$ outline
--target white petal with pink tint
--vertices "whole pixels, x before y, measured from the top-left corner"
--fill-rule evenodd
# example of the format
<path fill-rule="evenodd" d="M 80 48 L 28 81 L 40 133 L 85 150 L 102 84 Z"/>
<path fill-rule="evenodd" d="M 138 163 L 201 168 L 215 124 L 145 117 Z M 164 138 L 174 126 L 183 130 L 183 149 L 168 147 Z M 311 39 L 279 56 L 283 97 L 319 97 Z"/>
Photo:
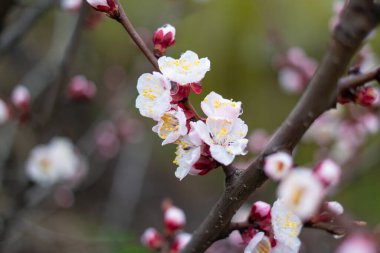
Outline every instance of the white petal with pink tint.
<path fill-rule="evenodd" d="M 264 170 L 267 176 L 275 181 L 283 179 L 289 172 L 291 169 L 293 165 L 293 161 L 292 156 L 285 152 L 276 152 L 266 157 L 264 163 Z"/>
<path fill-rule="evenodd" d="M 166 144 L 175 142 L 178 138 L 187 134 L 188 130 L 186 124 L 186 117 L 182 109 L 179 107 L 164 113 L 160 119 L 157 125 L 152 128 L 154 132 L 158 133 L 159 137 L 163 139 L 162 145 L 166 145 Z"/>
<path fill-rule="evenodd" d="M 325 195 L 324 187 L 321 183 L 313 174 L 311 170 L 298 168 L 291 171 L 287 177 L 282 181 L 278 188 L 277 194 L 287 208 L 294 213 L 303 220 L 306 220 L 316 213 L 318 210 L 322 200 Z"/>
<path fill-rule="evenodd" d="M 170 57 L 164 56 L 159 58 L 158 62 L 160 70 L 164 76 L 172 81 L 182 85 L 193 83 L 197 83 L 201 81 L 204 77 L 206 73 L 210 70 L 210 62 L 208 58 L 203 58 L 199 59 L 197 54 L 191 51 L 187 51 L 181 55 L 180 59 L 174 59 Z"/>
<path fill-rule="evenodd" d="M 328 187 L 331 187 L 336 185 L 339 181 L 341 174 L 341 169 L 339 165 L 332 160 L 331 159 L 327 159 L 318 164 L 314 171 L 315 176 L 316 176 L 322 183 Z"/>
<path fill-rule="evenodd" d="M 201 102 L 201 106 L 203 111 L 208 117 L 219 118 L 235 119 L 239 117 L 242 112 L 241 106 L 241 102 L 235 102 L 231 100 L 225 99 L 220 95 L 214 92 L 211 92 L 211 93 L 207 95 L 203 101 Z"/>
<path fill-rule="evenodd" d="M 273 232 L 274 232 L 274 237 L 277 242 L 277 246 L 273 248 L 277 248 L 277 252 L 292 252 L 296 253 L 299 250 L 301 243 L 298 237 L 303 225 L 299 217 L 286 207 L 285 203 L 279 199 L 273 204 L 271 211 Z M 289 249 L 285 251 L 280 251 L 279 249 Z"/>
<path fill-rule="evenodd" d="M 136 100 L 136 109 L 137 107 L 142 115 L 151 118 L 155 120 L 160 120 L 161 116 L 171 108 L 171 103 L 170 105 L 172 99 L 170 93 L 171 86 L 170 81 L 161 74 L 157 72 L 153 72 L 153 74 L 148 74 L 148 73 L 141 75 L 138 81 L 137 88 L 139 95 Z"/>

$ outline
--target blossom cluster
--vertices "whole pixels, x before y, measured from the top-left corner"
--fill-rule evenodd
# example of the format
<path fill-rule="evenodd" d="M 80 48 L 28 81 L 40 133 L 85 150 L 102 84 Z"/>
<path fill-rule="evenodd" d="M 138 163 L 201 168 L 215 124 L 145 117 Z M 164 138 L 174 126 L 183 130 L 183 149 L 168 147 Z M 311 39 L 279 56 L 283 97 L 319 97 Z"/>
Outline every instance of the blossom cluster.
<path fill-rule="evenodd" d="M 306 220 L 313 216 L 320 208 L 322 201 L 326 195 L 327 191 L 332 187 L 336 186 L 339 181 L 341 173 L 340 166 L 330 159 L 324 160 L 316 165 L 313 170 L 301 167 L 294 167 L 292 157 L 288 154 L 284 152 L 277 152 L 266 157 L 264 163 L 264 170 L 267 176 L 276 181 L 280 180 L 281 181 L 277 191 L 278 196 L 283 202 L 285 206 L 303 220 Z"/>
<path fill-rule="evenodd" d="M 164 202 L 163 212 L 164 212 L 164 228 L 163 235 L 154 228 L 147 228 L 141 237 L 141 243 L 148 248 L 152 250 L 160 252 L 161 249 L 166 246 L 169 250 L 168 253 L 178 253 L 184 248 L 191 238 L 191 234 L 182 231 L 182 230 L 186 223 L 186 218 L 185 214 L 182 209 L 172 205 L 170 203 L 166 206 Z"/>
<path fill-rule="evenodd" d="M 245 246 L 244 253 L 270 252 L 274 253 L 278 252 L 295 253 L 299 250 L 301 243 L 298 237 L 303 225 L 301 220 L 291 211 L 287 209 L 282 200 L 278 199 L 273 205 L 272 207 L 267 203 L 261 201 L 255 202 L 252 206 L 246 225 L 231 233 L 230 238 L 232 240 L 236 243 Z"/>
<path fill-rule="evenodd" d="M 69 181 L 75 178 L 78 174 L 82 174 L 83 164 L 81 156 L 77 153 L 73 144 L 69 139 L 61 137 L 55 137 L 47 144 L 43 144 L 36 146 L 32 149 L 26 162 L 26 171 L 27 175 L 31 180 L 40 185 L 46 187 L 62 182 Z"/>
<path fill-rule="evenodd" d="M 163 141 L 162 145 L 173 143 L 177 145 L 176 157 L 174 162 L 178 167 L 175 174 L 181 180 L 187 175 L 203 175 L 215 168 L 220 164 L 227 165 L 231 164 L 236 155 L 244 155 L 248 141 L 245 137 L 248 130 L 247 125 L 239 118 L 242 112 L 241 103 L 226 99 L 214 92 L 207 95 L 201 103 L 201 107 L 207 118 L 200 118 L 192 108 L 188 99 L 191 89 L 196 94 L 200 94 L 202 90 L 201 81 L 210 69 L 210 62 L 208 58 L 199 58 L 197 54 L 191 51 L 186 51 L 179 59 L 163 56 L 158 59 L 158 64 L 161 72 L 145 73 L 138 78 L 137 88 L 139 95 L 136 100 L 136 106 L 139 110 L 141 115 L 151 118 L 157 122 L 153 129 Z M 176 33 L 171 30 L 164 30 L 172 35 Z M 163 33 L 159 28 L 156 32 Z M 167 24 L 164 29 L 168 28 Z"/>
<path fill-rule="evenodd" d="M 338 106 L 336 110 L 332 110 L 325 113 L 316 120 L 306 133 L 303 139 L 304 142 L 314 142 L 319 148 L 319 153 L 324 153 L 331 157 L 340 164 L 345 164 L 353 158 L 365 143 L 369 136 L 370 136 L 379 132 L 380 123 L 376 113 L 371 110 L 364 108 L 359 108 L 352 105 L 346 105 L 344 106 Z"/>

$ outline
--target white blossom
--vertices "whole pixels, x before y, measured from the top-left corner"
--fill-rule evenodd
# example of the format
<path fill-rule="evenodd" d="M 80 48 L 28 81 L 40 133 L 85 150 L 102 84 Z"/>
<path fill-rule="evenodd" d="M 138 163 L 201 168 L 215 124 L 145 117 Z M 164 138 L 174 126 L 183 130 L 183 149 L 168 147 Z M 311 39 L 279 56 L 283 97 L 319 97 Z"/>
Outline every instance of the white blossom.
<path fill-rule="evenodd" d="M 324 188 L 321 182 L 313 174 L 311 170 L 298 168 L 291 171 L 287 177 L 282 181 L 279 187 L 277 192 L 278 196 L 283 202 L 286 207 L 293 212 L 299 217 L 304 220 L 306 220 L 312 216 L 318 209 L 323 197 L 325 193 Z"/>
<path fill-rule="evenodd" d="M 201 81 L 204 77 L 206 73 L 210 70 L 210 62 L 207 58 L 203 58 L 199 59 L 197 54 L 191 51 L 187 51 L 181 55 L 180 59 L 174 59 L 170 57 L 162 56 L 164 57 L 159 58 L 158 62 L 160 70 L 166 78 L 179 84 L 183 85 L 191 83 L 197 83 Z"/>
<path fill-rule="evenodd" d="M 194 143 L 189 136 L 185 136 L 181 138 L 177 141 L 176 159 L 172 162 L 179 166 L 178 167 L 175 172 L 175 176 L 181 180 L 191 171 L 193 165 L 199 160 L 201 153 L 201 143 L 200 139 L 198 143 Z"/>
<path fill-rule="evenodd" d="M 139 94 L 136 100 L 136 106 L 139 110 L 142 115 L 153 119 L 158 121 L 164 113 L 170 109 L 171 105 L 170 103 L 172 99 L 170 93 L 171 86 L 170 81 L 163 76 L 157 72 L 153 72 L 153 74 L 146 73 L 140 76 L 138 80 L 137 87 Z"/>
<path fill-rule="evenodd" d="M 232 119 L 233 120 L 239 117 L 242 112 L 241 106 L 241 102 L 235 102 L 231 100 L 225 99 L 220 95 L 214 92 L 211 92 L 211 93 L 207 95 L 201 103 L 201 107 L 203 111 L 208 117 Z"/>
<path fill-rule="evenodd" d="M 302 223 L 299 217 L 286 207 L 285 203 L 279 199 L 273 204 L 271 211 L 272 222 L 272 226 L 274 234 L 274 238 L 277 242 L 276 246 L 272 252 L 294 253 L 298 253 L 301 243 L 298 237 L 302 228 Z"/>
<path fill-rule="evenodd" d="M 243 138 L 247 135 L 248 128 L 244 121 L 239 118 L 235 120 L 220 119 L 212 118 L 208 118 L 205 124 L 203 121 L 191 122 L 191 125 L 203 141 L 210 146 L 211 156 L 217 161 L 225 165 L 231 164 L 234 159 L 236 155 L 246 155 L 246 147 L 249 139 Z"/>
<path fill-rule="evenodd" d="M 264 170 L 267 176 L 274 180 L 280 180 L 284 178 L 289 172 L 292 168 L 293 162 L 292 156 L 285 152 L 277 152 L 270 155 L 265 158 L 264 166 Z"/>
<path fill-rule="evenodd" d="M 186 117 L 182 109 L 179 106 L 176 110 L 174 109 L 164 113 L 156 126 L 154 126 L 152 130 L 158 134 L 160 138 L 164 139 L 162 145 L 175 142 L 179 137 L 187 134 L 188 130 L 186 124 Z"/>
<path fill-rule="evenodd" d="M 43 186 L 47 186 L 52 185 L 61 181 L 66 180 L 75 175 L 80 163 L 79 157 L 75 154 L 74 147 L 68 139 L 62 138 L 54 138 L 49 144 L 36 146 L 31 152 L 26 163 L 26 172 L 30 179 Z"/>

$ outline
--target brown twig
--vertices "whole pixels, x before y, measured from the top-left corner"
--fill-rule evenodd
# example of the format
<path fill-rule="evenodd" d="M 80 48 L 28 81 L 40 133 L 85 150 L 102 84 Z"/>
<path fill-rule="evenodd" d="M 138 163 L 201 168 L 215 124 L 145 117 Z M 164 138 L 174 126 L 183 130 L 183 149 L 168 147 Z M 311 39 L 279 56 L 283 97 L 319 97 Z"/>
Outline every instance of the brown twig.
<path fill-rule="evenodd" d="M 378 24 L 380 17 L 380 7 L 372 1 L 368 0 L 351 0 L 342 15 L 341 22 L 337 27 L 329 44 L 329 47 L 316 73 L 312 79 L 307 89 L 293 110 L 273 136 L 263 153 L 258 156 L 242 175 L 238 177 L 232 185 L 227 188 L 209 214 L 203 222 L 193 234 L 192 239 L 181 253 L 198 253 L 203 252 L 214 242 L 220 238 L 222 234 L 227 234 L 231 218 L 238 209 L 254 191 L 264 183 L 267 179 L 261 168 L 263 159 L 267 154 L 280 150 L 287 150 L 292 151 L 306 131 L 317 117 L 330 108 L 335 103 L 338 92 L 337 85 L 339 79 L 345 72 L 351 59 L 359 48 L 365 38 Z"/>
<path fill-rule="evenodd" d="M 366 83 L 371 81 L 378 80 L 380 77 L 380 67 L 377 68 L 367 73 L 356 75 L 352 75 L 345 77 L 341 78 L 338 83 L 338 87 L 339 93 L 341 93 L 352 88 L 354 88 L 362 85 Z"/>
<path fill-rule="evenodd" d="M 148 60 L 153 66 L 157 71 L 159 71 L 159 67 L 156 58 L 152 52 L 147 46 L 146 44 L 139 35 L 127 16 L 121 4 L 117 1 L 116 4 L 118 5 L 119 11 L 119 15 L 114 17 L 111 18 L 113 18 L 121 24 L 128 33 L 132 39 L 139 48 L 143 53 Z"/>

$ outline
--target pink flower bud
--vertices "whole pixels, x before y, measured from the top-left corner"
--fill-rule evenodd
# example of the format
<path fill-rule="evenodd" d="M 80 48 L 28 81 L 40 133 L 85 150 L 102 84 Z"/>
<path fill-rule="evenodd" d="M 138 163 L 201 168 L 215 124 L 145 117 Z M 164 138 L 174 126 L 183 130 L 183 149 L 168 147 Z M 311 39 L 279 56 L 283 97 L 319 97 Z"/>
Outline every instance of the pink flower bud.
<path fill-rule="evenodd" d="M 378 252 L 376 244 L 374 240 L 370 236 L 363 234 L 353 234 L 349 236 L 344 240 L 344 241 L 338 248 L 336 252 L 337 253 L 359 253 L 357 252 L 364 253 L 374 253 Z"/>
<path fill-rule="evenodd" d="M 364 106 L 371 106 L 375 104 L 379 99 L 379 91 L 375 88 L 371 86 L 367 86 L 367 87 L 360 88 L 357 93 L 356 102 L 361 105 Z"/>
<path fill-rule="evenodd" d="M 268 215 L 270 215 L 271 208 L 270 204 L 267 203 L 262 201 L 258 201 L 254 203 L 251 209 L 250 215 L 250 219 L 255 221 L 259 221 L 268 218 Z"/>
<path fill-rule="evenodd" d="M 171 26 L 170 24 L 166 24 L 155 31 L 153 38 L 154 48 L 156 53 L 160 56 L 164 55 L 165 52 L 168 47 L 173 45 L 175 42 L 175 35 L 176 31 L 175 27 Z"/>
<path fill-rule="evenodd" d="M 114 0 L 87 0 L 88 4 L 89 4 L 96 10 L 102 12 L 104 12 L 113 17 L 117 17 L 119 15 L 118 8 Z"/>
<path fill-rule="evenodd" d="M 314 174 L 320 181 L 325 187 L 331 187 L 336 185 L 339 181 L 341 174 L 341 170 L 340 166 L 330 159 L 326 159 L 317 165 L 314 169 Z"/>
<path fill-rule="evenodd" d="M 163 240 L 161 236 L 156 229 L 152 228 L 147 228 L 141 237 L 141 243 L 145 246 L 153 250 L 157 250 L 158 249 L 162 246 Z"/>
<path fill-rule="evenodd" d="M 171 247 L 170 252 L 171 253 L 177 253 L 181 251 L 186 245 L 190 240 L 191 238 L 191 234 L 185 233 L 181 233 L 177 235 Z"/>
<path fill-rule="evenodd" d="M 96 87 L 94 83 L 86 79 L 86 77 L 82 75 L 78 75 L 74 77 L 73 77 L 70 82 L 68 86 L 68 94 L 71 99 L 78 101 L 85 101 L 89 100 L 93 98 L 96 92 Z"/>
<path fill-rule="evenodd" d="M 184 213 L 183 210 L 180 209 L 174 206 L 172 206 L 165 210 L 164 217 L 164 223 L 166 228 L 171 231 L 175 231 L 179 229 L 183 228 L 186 222 L 186 218 Z"/>
<path fill-rule="evenodd" d="M 335 217 L 343 214 L 344 210 L 343 206 L 338 202 L 334 201 L 329 201 L 331 202 L 326 202 L 325 205 L 326 211 L 328 212 Z"/>
<path fill-rule="evenodd" d="M 25 86 L 21 85 L 17 85 L 13 90 L 11 96 L 11 101 L 14 106 L 23 113 L 27 113 L 29 111 L 30 101 L 30 95 L 29 91 Z"/>

